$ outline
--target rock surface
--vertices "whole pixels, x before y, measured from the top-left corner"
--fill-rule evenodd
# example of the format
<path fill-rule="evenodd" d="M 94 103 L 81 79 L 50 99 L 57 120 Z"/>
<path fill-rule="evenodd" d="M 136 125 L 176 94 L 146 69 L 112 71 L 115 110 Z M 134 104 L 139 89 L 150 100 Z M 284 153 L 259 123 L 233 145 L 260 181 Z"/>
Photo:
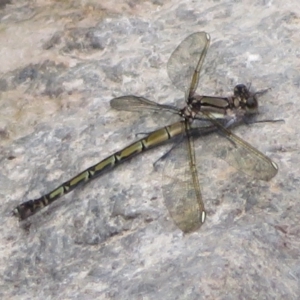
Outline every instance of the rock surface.
<path fill-rule="evenodd" d="M 1 233 L 0 252 L 1 268 L 0 299 L 300 299 L 300 252 L 299 160 L 300 136 L 299 130 L 300 40 L 300 4 L 287 0 L 284 7 L 280 1 L 141 1 L 66 1 L 0 1 L 0 73 L 0 161 Z M 198 92 L 207 95 L 230 95 L 236 83 L 251 84 L 256 90 L 270 88 L 267 94 L 260 98 L 260 119 L 285 119 L 284 123 L 260 123 L 236 128 L 236 133 L 275 161 L 281 170 L 270 182 L 262 182 L 244 175 L 216 158 L 208 161 L 202 156 L 199 166 L 203 196 L 207 212 L 206 222 L 196 233 L 184 234 L 174 225 L 164 204 L 161 192 L 161 171 L 154 171 L 152 164 L 169 148 L 160 147 L 138 157 L 64 197 L 26 222 L 20 223 L 10 215 L 11 210 L 22 201 L 39 197 L 79 172 L 137 139 L 136 134 L 151 131 L 172 122 L 166 118 L 142 114 L 119 113 L 110 109 L 109 100 L 115 97 L 130 94 L 144 96 L 161 103 L 178 103 L 184 105 L 184 95 L 173 86 L 167 76 L 166 63 L 173 50 L 187 35 L 199 31 L 211 33 L 212 41 L 203 69 Z"/>

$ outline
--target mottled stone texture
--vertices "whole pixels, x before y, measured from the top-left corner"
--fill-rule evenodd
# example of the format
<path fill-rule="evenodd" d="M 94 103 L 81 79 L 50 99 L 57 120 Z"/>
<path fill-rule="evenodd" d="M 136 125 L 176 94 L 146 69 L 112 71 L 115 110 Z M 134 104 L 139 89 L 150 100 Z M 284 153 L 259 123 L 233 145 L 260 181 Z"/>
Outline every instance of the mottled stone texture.
<path fill-rule="evenodd" d="M 300 110 L 299 99 L 300 71 L 300 5 L 298 1 L 249 1 L 174 1 L 71 1 L 0 1 L 0 196 L 1 200 L 0 221 L 0 260 L 1 264 L 0 299 L 299 299 L 300 289 L 299 242 L 300 238 L 299 171 Z M 73 192 L 22 225 L 9 213 L 20 202 L 39 196 L 137 138 L 135 133 L 148 132 L 170 122 L 166 117 L 115 112 L 109 106 L 109 100 L 114 97 L 129 94 L 143 95 L 161 103 L 178 103 L 183 107 L 184 95 L 173 87 L 167 76 L 166 63 L 170 54 L 187 35 L 198 30 L 211 33 L 212 43 L 205 61 L 198 93 L 214 95 L 229 95 L 236 83 L 251 84 L 255 90 L 270 88 L 267 94 L 260 98 L 260 119 L 285 119 L 284 123 L 260 123 L 237 128 L 235 132 L 277 162 L 281 171 L 268 183 L 247 177 L 217 158 L 208 160 L 201 151 L 197 152 L 204 200 L 207 212 L 207 221 L 196 233 L 183 235 L 172 222 L 161 195 L 161 170 L 154 171 L 152 164 L 169 148 L 162 147 L 136 158 L 116 170 Z"/>

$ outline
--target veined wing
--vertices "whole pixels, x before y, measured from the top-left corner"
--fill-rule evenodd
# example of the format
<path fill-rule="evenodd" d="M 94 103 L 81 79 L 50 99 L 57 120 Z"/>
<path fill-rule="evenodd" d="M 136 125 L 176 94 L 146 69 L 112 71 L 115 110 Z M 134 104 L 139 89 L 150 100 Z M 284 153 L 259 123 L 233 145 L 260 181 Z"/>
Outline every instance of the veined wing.
<path fill-rule="evenodd" d="M 190 35 L 179 44 L 179 45 L 170 56 L 167 66 L 168 74 L 173 84 L 180 90 L 186 92 L 188 97 L 192 95 L 196 91 L 198 84 L 200 75 L 200 71 L 206 55 L 210 42 L 210 36 L 205 32 L 197 32 Z"/>
<path fill-rule="evenodd" d="M 178 114 L 179 110 L 179 109 L 173 106 L 169 105 L 167 105 L 159 104 L 153 101 L 147 99 L 143 97 L 140 97 L 132 95 L 126 95 L 128 96 L 123 96 L 115 98 L 110 101 L 110 104 L 112 108 L 120 111 L 133 111 L 140 112 L 146 110 L 158 111 L 162 111 L 162 110 L 171 112 L 176 113 Z"/>
<path fill-rule="evenodd" d="M 198 84 L 200 75 L 200 71 L 206 55 L 210 42 L 210 36 L 204 32 L 198 32 L 192 34 L 183 40 L 170 56 L 167 66 L 169 76 L 173 84 L 179 89 L 185 92 L 187 97 L 191 96 L 196 91 Z M 169 105 L 163 105 L 147 99 L 145 98 L 132 95 L 128 95 L 116 98 L 115 98 L 110 101 L 111 107 L 120 111 L 140 111 L 142 110 L 167 111 L 179 113 L 179 108 Z"/>
<path fill-rule="evenodd" d="M 194 150 L 193 139 L 187 130 L 186 137 L 177 145 L 172 150 L 171 155 L 167 157 L 164 167 L 162 189 L 166 207 L 175 223 L 183 232 L 189 232 L 197 230 L 202 225 L 205 220 L 205 212 L 201 194 L 196 166 L 196 162 Z M 185 122 L 186 130 L 189 126 L 188 121 Z"/>
<path fill-rule="evenodd" d="M 237 169 L 253 177 L 261 180 L 268 181 L 276 175 L 278 171 L 278 166 L 269 158 L 248 143 L 237 136 L 228 129 L 227 129 L 216 119 L 213 116 L 210 112 L 202 111 L 203 114 L 209 118 L 213 125 L 217 127 L 219 134 L 214 134 L 208 137 L 207 138 L 207 142 L 203 141 L 204 147 L 209 147 L 208 151 L 211 153 L 213 152 L 217 157 L 221 158 Z"/>

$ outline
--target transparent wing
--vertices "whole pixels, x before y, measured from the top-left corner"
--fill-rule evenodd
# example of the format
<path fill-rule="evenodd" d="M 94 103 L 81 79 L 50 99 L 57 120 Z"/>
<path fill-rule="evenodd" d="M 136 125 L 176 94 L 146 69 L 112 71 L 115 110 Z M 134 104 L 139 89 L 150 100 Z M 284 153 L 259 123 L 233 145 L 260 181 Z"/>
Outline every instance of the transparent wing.
<path fill-rule="evenodd" d="M 205 32 L 198 32 L 192 34 L 182 41 L 179 45 L 170 56 L 167 66 L 168 74 L 173 84 L 180 90 L 186 92 L 187 96 L 191 95 L 196 91 L 198 84 L 200 75 L 200 71 L 206 55 L 210 42 L 210 36 Z"/>
<path fill-rule="evenodd" d="M 194 137 L 201 146 L 201 159 L 206 159 L 210 154 L 226 161 L 238 170 L 243 172 L 257 179 L 268 181 L 276 175 L 278 168 L 275 163 L 259 151 L 224 127 L 223 126 L 227 121 L 223 119 L 215 119 L 209 114 L 205 114 L 209 121 L 200 120 L 198 127 L 198 120 L 196 120 L 193 128 L 189 130 L 188 134 L 182 138 L 181 142 L 177 144 L 167 156 L 164 167 L 162 188 L 165 204 L 172 218 L 177 226 L 184 232 L 189 232 L 197 230 L 203 224 L 205 217 L 205 211 L 201 193 L 196 165 L 196 161 L 194 145 Z"/>
<path fill-rule="evenodd" d="M 128 95 L 112 99 L 110 102 L 111 107 L 114 109 L 121 111 L 135 111 L 139 112 L 147 110 L 158 111 L 167 111 L 175 113 L 179 113 L 179 109 L 173 106 L 169 105 L 163 105 L 147 99 L 143 97 L 140 97 L 132 95 Z"/>
<path fill-rule="evenodd" d="M 197 230 L 201 226 L 204 221 L 205 217 L 204 205 L 202 200 L 196 165 L 193 141 L 191 136 L 187 135 L 179 144 L 174 147 L 167 157 L 164 166 L 162 190 L 166 207 L 175 223 L 183 232 L 189 232 Z"/>
<path fill-rule="evenodd" d="M 208 112 L 201 112 L 209 118 L 212 124 L 217 130 L 218 134 L 214 134 L 204 137 L 203 141 L 201 141 L 203 154 L 203 152 L 212 154 L 226 161 L 235 168 L 254 178 L 267 181 L 274 177 L 278 171 L 277 165 L 269 158 L 249 144 L 237 136 L 229 130 L 222 126 L 221 122 L 217 120 Z M 193 135 L 197 135 L 197 129 L 194 128 Z M 201 128 L 200 135 L 203 136 Z"/>

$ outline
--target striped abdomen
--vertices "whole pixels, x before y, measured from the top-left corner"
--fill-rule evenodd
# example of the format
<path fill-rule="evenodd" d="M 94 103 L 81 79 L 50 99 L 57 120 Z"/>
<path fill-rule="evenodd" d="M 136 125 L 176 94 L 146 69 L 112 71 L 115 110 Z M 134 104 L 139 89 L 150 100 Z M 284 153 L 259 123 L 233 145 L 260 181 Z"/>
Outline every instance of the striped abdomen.
<path fill-rule="evenodd" d="M 27 201 L 19 205 L 14 209 L 13 214 L 22 220 L 27 218 L 46 206 L 47 206 L 62 196 L 68 193 L 81 184 L 88 182 L 107 171 L 112 169 L 116 166 L 142 152 L 153 147 L 161 144 L 185 131 L 185 122 L 181 121 L 152 132 L 147 137 L 135 142 L 121 150 L 106 158 L 100 162 L 90 167 L 76 176 L 60 185 L 59 187 L 37 199 Z"/>

